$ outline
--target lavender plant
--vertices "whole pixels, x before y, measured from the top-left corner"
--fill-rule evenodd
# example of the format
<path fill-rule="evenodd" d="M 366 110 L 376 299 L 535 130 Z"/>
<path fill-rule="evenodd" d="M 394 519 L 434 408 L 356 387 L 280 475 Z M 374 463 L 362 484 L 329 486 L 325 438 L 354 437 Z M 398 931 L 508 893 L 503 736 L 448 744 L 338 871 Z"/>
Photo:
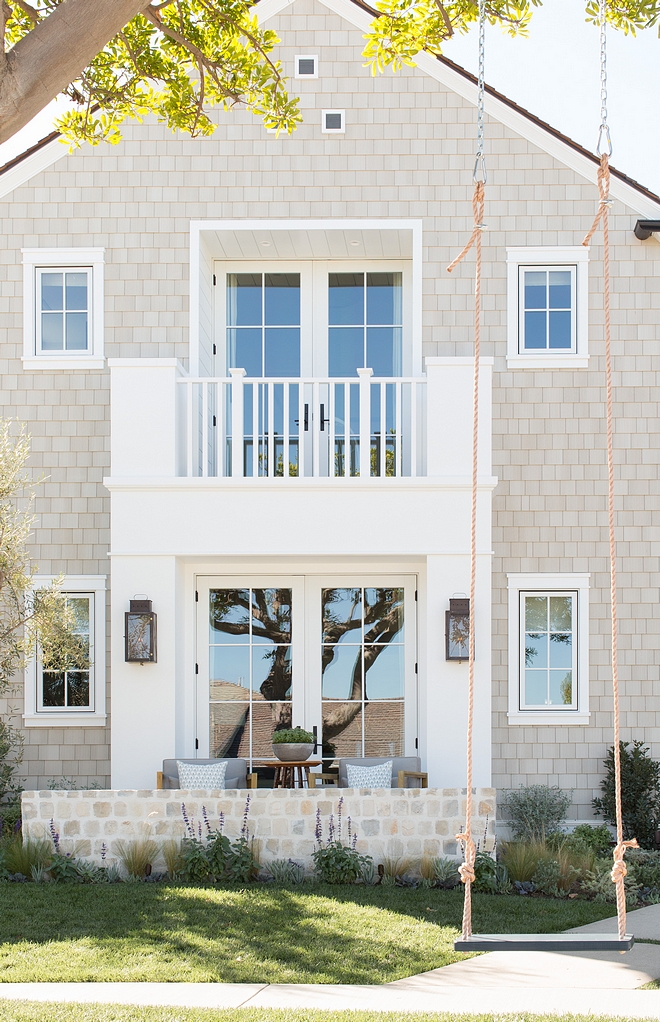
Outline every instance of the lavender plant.
<path fill-rule="evenodd" d="M 317 847 L 312 854 L 316 874 L 322 881 L 332 884 L 354 883 L 361 879 L 365 870 L 369 873 L 369 866 L 374 866 L 371 857 L 357 852 L 357 833 L 353 831 L 350 816 L 347 821 L 348 845 L 342 842 L 342 825 L 343 797 L 339 801 L 337 811 L 337 825 L 335 826 L 334 813 L 330 815 L 328 823 L 328 838 L 324 842 L 320 807 L 317 808 L 315 834 Z"/>

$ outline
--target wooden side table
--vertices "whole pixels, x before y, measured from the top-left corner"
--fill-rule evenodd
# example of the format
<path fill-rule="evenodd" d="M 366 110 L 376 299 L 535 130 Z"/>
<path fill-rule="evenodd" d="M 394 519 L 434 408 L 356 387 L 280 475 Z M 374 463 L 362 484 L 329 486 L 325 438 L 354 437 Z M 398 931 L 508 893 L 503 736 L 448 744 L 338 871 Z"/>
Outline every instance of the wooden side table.
<path fill-rule="evenodd" d="M 308 759 L 304 761 L 277 761 L 261 762 L 253 764 L 253 768 L 265 767 L 274 768 L 274 775 L 273 788 L 285 788 L 290 789 L 310 787 L 309 779 L 311 768 L 321 765 L 321 761 Z"/>

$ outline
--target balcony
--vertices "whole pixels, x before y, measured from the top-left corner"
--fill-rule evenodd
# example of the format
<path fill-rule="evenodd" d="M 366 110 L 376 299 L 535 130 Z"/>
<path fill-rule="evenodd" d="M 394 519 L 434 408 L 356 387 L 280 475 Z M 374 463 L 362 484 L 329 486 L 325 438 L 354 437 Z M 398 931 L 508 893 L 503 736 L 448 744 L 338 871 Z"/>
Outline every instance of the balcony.
<path fill-rule="evenodd" d="M 190 377 L 176 359 L 111 359 L 112 480 L 186 479 L 218 484 L 259 486 L 260 481 L 276 480 L 284 486 L 350 484 L 351 479 L 372 485 L 404 485 L 435 476 L 464 485 L 470 478 L 472 434 L 472 360 L 468 358 L 428 358 L 425 375 L 416 377 L 376 378 L 368 368 L 349 378 L 248 378 L 242 369 L 232 369 L 229 378 Z M 491 476 L 491 359 L 484 359 L 480 381 L 480 477 Z"/>

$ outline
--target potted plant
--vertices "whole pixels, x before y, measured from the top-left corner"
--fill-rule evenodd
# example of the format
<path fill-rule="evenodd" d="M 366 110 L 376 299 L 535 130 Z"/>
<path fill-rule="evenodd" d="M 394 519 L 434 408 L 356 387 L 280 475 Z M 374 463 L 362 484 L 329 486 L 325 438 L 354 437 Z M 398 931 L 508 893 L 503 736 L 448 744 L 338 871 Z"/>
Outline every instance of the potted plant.
<path fill-rule="evenodd" d="M 289 729 L 276 730 L 272 737 L 272 751 L 279 760 L 286 762 L 307 760 L 311 755 L 316 741 L 314 734 L 299 727 Z"/>

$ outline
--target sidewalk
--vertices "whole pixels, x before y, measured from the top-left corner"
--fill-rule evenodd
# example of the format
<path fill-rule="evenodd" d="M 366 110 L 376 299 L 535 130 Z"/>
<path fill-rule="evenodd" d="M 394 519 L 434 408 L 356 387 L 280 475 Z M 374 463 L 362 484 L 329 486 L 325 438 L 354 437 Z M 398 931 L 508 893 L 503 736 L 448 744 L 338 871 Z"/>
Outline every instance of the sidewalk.
<path fill-rule="evenodd" d="M 415 976 L 378 986 L 293 984 L 147 983 L 47 983 L 23 984 L 0 983 L 0 999 L 217 1008 L 293 1008 L 327 1010 L 360 1010 L 400 1012 L 494 1013 L 517 1012 L 568 1014 L 588 1014 L 625 1019 L 660 1019 L 660 991 L 644 991 L 636 988 L 660 976 L 660 945 L 642 943 L 624 955 L 614 952 L 549 953 L 545 952 L 494 952 Z M 628 929 L 644 940 L 660 940 L 660 906 L 651 906 L 628 914 Z M 571 931 L 611 932 L 616 929 L 616 920 L 609 919 Z"/>

